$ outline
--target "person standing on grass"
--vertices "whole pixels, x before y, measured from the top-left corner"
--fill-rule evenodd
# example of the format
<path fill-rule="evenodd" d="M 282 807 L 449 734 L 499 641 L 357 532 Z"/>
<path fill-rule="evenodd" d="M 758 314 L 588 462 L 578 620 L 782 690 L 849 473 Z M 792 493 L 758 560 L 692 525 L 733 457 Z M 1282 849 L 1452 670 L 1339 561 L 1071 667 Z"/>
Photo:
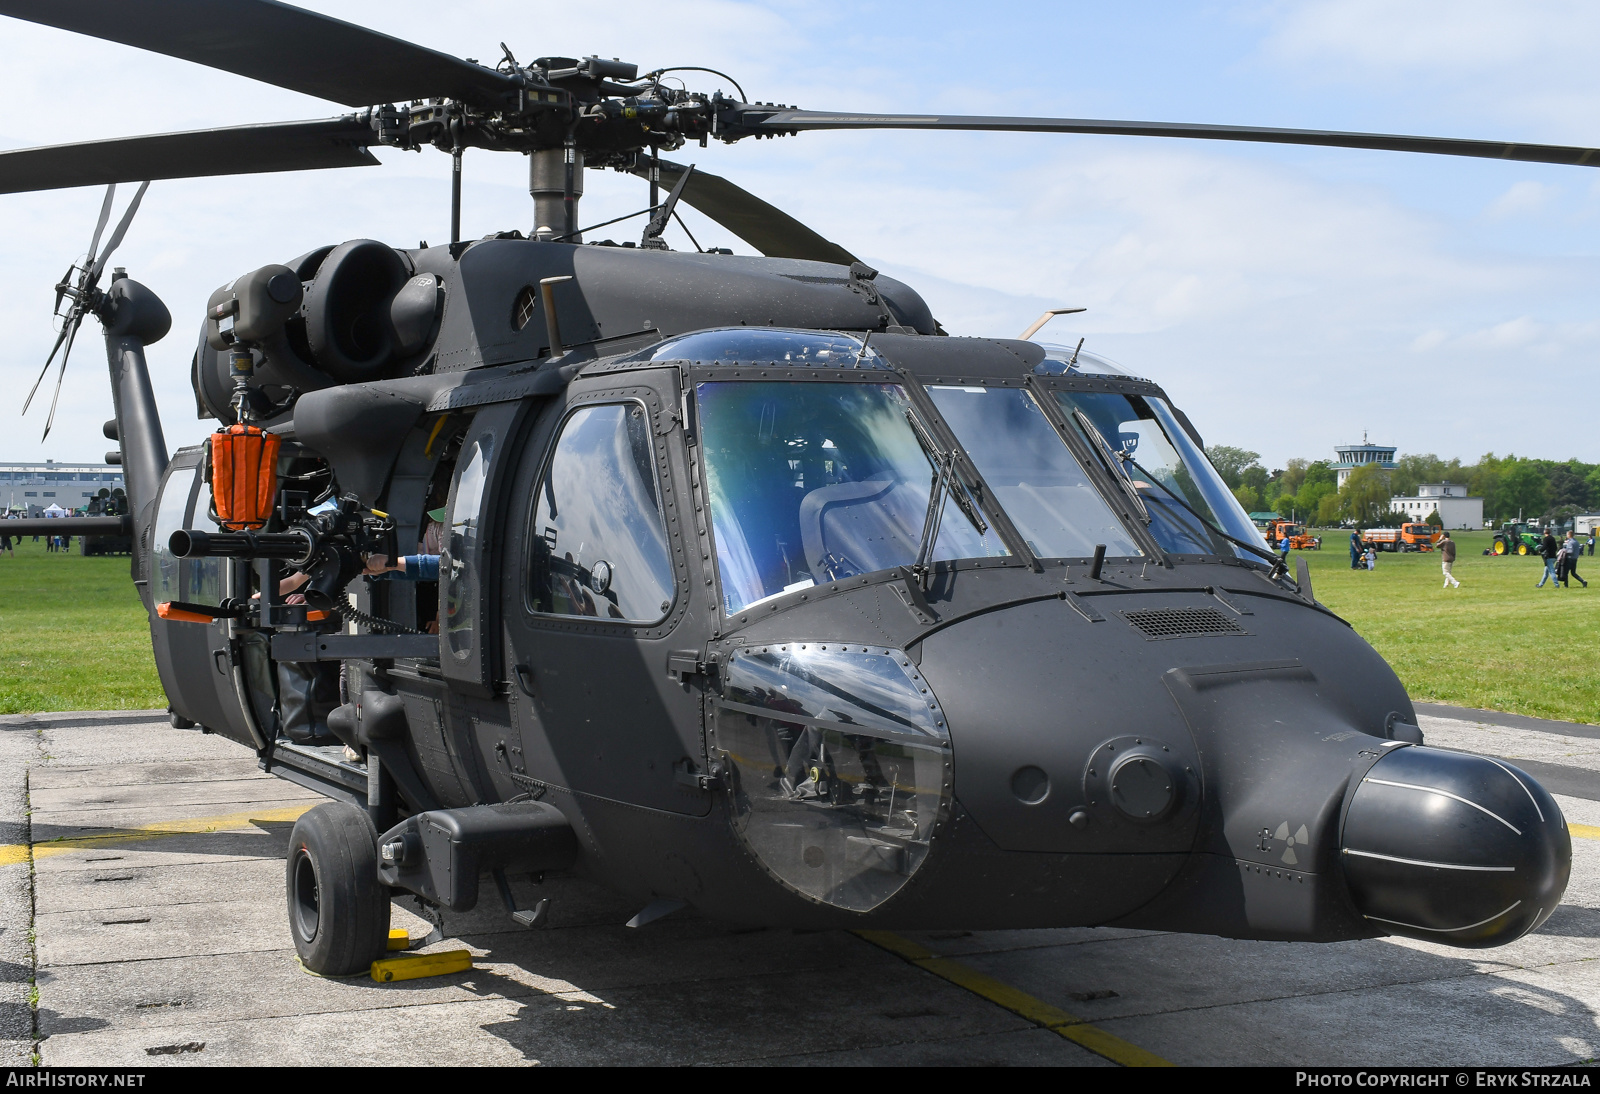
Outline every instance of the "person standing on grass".
<path fill-rule="evenodd" d="M 1584 588 L 1588 587 L 1587 583 L 1578 572 L 1578 561 L 1582 554 L 1582 550 L 1573 533 L 1569 532 L 1563 546 L 1566 555 L 1565 562 L 1565 572 L 1563 578 L 1563 584 L 1570 588 L 1570 578 L 1576 577 Z"/>
<path fill-rule="evenodd" d="M 1557 560 L 1558 546 L 1553 534 L 1547 530 L 1541 540 L 1539 550 L 1545 562 L 1545 570 L 1535 588 L 1542 588 L 1547 580 L 1552 580 L 1552 587 L 1558 587 L 1560 583 L 1556 579 L 1555 569 Z"/>
<path fill-rule="evenodd" d="M 1460 583 L 1453 575 L 1453 565 L 1457 556 L 1457 545 L 1451 537 L 1449 531 L 1444 531 L 1439 546 L 1445 588 L 1454 587 L 1459 589 Z"/>
<path fill-rule="evenodd" d="M 1363 556 L 1362 542 L 1358 532 L 1351 532 L 1349 548 L 1351 569 L 1357 569 L 1361 568 Z"/>
<path fill-rule="evenodd" d="M 1591 557 L 1594 555 L 1595 547 L 1595 536 L 1593 531 L 1591 530 L 1587 537 L 1587 552 Z"/>

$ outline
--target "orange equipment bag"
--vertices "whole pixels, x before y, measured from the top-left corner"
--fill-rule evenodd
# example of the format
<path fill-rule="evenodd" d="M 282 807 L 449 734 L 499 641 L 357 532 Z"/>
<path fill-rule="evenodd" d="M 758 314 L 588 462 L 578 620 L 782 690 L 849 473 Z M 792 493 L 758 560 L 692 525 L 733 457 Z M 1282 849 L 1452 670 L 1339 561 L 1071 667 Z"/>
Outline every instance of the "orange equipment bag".
<path fill-rule="evenodd" d="M 274 508 L 277 490 L 277 459 L 281 438 L 252 425 L 235 424 L 219 430 L 210 437 L 211 475 L 214 515 L 220 528 L 232 531 L 261 529 L 270 517 Z"/>

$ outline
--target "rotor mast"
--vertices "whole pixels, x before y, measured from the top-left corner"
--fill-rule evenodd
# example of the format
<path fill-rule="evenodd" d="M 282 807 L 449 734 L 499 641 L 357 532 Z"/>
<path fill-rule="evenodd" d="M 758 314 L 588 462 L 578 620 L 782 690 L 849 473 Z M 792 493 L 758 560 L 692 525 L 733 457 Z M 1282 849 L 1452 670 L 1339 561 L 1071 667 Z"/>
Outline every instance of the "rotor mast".
<path fill-rule="evenodd" d="M 584 190 L 584 153 L 569 141 L 564 147 L 540 149 L 529 153 L 529 191 L 534 203 L 534 238 L 547 241 L 555 239 L 574 244 L 583 242 L 578 227 L 578 209 Z"/>

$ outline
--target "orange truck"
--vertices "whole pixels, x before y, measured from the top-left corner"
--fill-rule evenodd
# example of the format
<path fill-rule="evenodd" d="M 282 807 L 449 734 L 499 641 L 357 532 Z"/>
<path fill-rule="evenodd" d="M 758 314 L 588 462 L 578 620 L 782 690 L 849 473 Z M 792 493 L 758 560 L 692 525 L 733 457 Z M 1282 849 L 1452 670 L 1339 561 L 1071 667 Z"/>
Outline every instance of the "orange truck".
<path fill-rule="evenodd" d="M 1299 523 L 1287 520 L 1271 521 L 1265 531 L 1272 548 L 1276 549 L 1286 535 L 1289 540 L 1291 549 L 1302 550 L 1313 550 L 1320 549 L 1322 539 L 1306 534 Z"/>
<path fill-rule="evenodd" d="M 1378 551 L 1396 552 L 1402 549 L 1402 533 L 1400 528 L 1394 527 L 1385 528 L 1370 528 L 1360 534 L 1363 543 L 1371 546 Z"/>
<path fill-rule="evenodd" d="M 1360 534 L 1363 542 L 1371 545 L 1378 551 L 1402 552 L 1431 551 L 1443 534 L 1426 523 L 1408 523 L 1399 527 L 1371 528 Z"/>
<path fill-rule="evenodd" d="M 1443 537 L 1442 530 L 1425 523 L 1408 523 L 1401 526 L 1401 551 L 1431 551 Z"/>

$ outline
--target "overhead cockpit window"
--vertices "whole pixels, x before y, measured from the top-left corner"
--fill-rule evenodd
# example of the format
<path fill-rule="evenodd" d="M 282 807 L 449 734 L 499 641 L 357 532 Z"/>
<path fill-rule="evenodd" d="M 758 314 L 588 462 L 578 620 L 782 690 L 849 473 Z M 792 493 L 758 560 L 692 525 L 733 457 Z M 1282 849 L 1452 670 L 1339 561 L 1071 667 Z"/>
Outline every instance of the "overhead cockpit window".
<path fill-rule="evenodd" d="M 1082 351 L 1081 346 L 1065 346 L 1047 343 L 1038 343 L 1045 351 L 1045 357 L 1033 370 L 1036 375 L 1053 375 L 1112 376 L 1122 378 L 1136 378 L 1116 364 L 1093 353 Z"/>
<path fill-rule="evenodd" d="M 911 404 L 900 384 L 800 382 L 720 381 L 697 384 L 700 429 L 724 610 L 731 615 L 766 599 L 848 577 L 914 563 L 919 553 L 933 485 L 933 463 L 907 419 Z M 983 533 L 947 494 L 930 555 L 935 561 L 1010 554 L 991 526 Z"/>
<path fill-rule="evenodd" d="M 809 367 L 888 369 L 886 365 L 871 347 L 852 335 L 826 332 L 740 327 L 696 332 L 670 339 L 641 352 L 641 359 L 653 361 L 676 360 L 770 363 Z"/>
<path fill-rule="evenodd" d="M 1113 473 L 1136 492 L 1150 518 L 1150 532 L 1165 551 L 1180 554 L 1211 554 L 1258 560 L 1258 556 L 1240 548 L 1226 537 L 1256 545 L 1262 538 L 1229 489 L 1162 399 L 1115 393 L 1059 391 L 1055 395 L 1070 422 Z"/>
<path fill-rule="evenodd" d="M 581 407 L 568 419 L 537 491 L 527 564 L 529 605 L 535 612 L 652 624 L 668 614 L 674 595 L 674 578 L 662 507 L 663 483 L 652 456 L 650 424 L 643 405 L 636 403 Z"/>
<path fill-rule="evenodd" d="M 1085 557 L 1093 555 L 1098 544 L 1104 544 L 1110 556 L 1135 556 L 1142 553 L 1126 527 L 1118 519 L 1028 391 L 1011 388 L 933 386 L 928 393 L 1002 506 L 1035 555 L 1042 557 Z"/>

